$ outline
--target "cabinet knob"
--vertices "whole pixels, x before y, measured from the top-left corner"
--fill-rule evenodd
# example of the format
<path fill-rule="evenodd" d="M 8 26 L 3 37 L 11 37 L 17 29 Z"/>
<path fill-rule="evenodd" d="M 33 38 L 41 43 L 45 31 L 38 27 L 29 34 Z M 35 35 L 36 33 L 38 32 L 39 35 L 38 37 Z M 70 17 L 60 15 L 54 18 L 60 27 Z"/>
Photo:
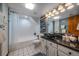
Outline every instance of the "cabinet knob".
<path fill-rule="evenodd" d="M 69 55 L 71 55 L 71 52 L 69 52 Z"/>

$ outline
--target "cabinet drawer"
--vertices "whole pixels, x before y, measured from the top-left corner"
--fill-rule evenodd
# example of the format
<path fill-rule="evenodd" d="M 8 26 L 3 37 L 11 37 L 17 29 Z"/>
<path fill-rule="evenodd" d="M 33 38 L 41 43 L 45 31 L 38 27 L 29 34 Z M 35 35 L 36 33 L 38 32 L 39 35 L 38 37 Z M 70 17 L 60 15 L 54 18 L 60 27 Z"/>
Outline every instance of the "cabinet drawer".
<path fill-rule="evenodd" d="M 58 50 L 59 50 L 63 52 L 69 56 L 79 56 L 79 52 L 77 52 L 68 48 L 64 47 L 65 46 L 58 45 Z"/>
<path fill-rule="evenodd" d="M 57 44 L 53 43 L 54 42 L 47 41 L 47 45 L 50 46 L 57 48 Z"/>
<path fill-rule="evenodd" d="M 79 56 L 79 52 L 69 49 L 68 50 L 68 55 L 71 56 Z"/>

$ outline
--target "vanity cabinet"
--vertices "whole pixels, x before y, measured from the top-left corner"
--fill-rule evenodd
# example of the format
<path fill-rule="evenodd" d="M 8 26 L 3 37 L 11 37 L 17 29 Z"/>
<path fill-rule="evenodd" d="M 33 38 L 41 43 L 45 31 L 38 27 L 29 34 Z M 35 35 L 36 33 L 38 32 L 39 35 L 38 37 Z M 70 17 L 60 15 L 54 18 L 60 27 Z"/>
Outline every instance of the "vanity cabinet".
<path fill-rule="evenodd" d="M 47 55 L 50 56 L 57 56 L 57 44 L 53 43 L 54 42 L 47 41 Z"/>
<path fill-rule="evenodd" d="M 41 46 L 42 50 L 41 48 L 42 53 L 46 54 L 48 56 L 57 56 L 57 44 L 54 43 L 49 41 L 42 38 L 40 38 L 41 42 Z"/>
<path fill-rule="evenodd" d="M 79 52 L 73 50 L 63 46 L 50 41 L 45 39 L 41 38 L 41 42 L 42 50 L 41 49 L 42 53 L 43 53 L 47 55 L 48 56 L 79 56 Z"/>

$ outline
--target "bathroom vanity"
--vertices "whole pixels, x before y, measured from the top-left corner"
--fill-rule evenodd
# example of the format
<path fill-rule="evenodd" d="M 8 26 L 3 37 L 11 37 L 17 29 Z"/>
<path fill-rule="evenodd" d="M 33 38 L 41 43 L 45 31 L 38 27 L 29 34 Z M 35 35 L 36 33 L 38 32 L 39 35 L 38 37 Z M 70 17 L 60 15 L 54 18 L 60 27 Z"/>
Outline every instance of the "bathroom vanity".
<path fill-rule="evenodd" d="M 60 37 L 58 41 L 57 39 L 59 38 L 55 39 L 56 38 L 51 39 L 44 37 L 46 36 L 41 36 L 40 40 L 41 39 L 42 48 L 42 52 L 46 54 L 48 56 L 79 56 L 79 47 L 73 47 L 69 45 L 69 44 L 64 42 L 60 40 Z"/>

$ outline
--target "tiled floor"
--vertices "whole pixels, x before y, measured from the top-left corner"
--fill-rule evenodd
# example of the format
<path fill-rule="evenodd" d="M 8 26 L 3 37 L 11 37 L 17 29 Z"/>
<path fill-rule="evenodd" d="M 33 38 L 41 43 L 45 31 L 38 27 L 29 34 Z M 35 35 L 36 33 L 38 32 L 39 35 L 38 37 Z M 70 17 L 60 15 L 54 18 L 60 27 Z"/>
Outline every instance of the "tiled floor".
<path fill-rule="evenodd" d="M 39 52 L 41 52 L 41 48 L 39 47 L 35 48 L 34 45 L 29 45 L 31 46 L 28 46 L 24 48 L 19 49 L 12 52 L 10 52 L 8 56 L 31 56 Z"/>

